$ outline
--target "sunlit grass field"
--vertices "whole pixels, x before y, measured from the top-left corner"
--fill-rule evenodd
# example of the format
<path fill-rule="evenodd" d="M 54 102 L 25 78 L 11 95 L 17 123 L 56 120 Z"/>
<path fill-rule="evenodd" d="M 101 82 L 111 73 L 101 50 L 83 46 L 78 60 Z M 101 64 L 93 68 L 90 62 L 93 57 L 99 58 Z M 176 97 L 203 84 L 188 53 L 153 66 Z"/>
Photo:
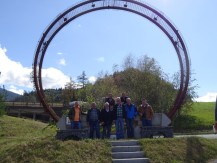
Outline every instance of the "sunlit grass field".
<path fill-rule="evenodd" d="M 183 130 L 187 131 L 188 130 L 192 130 L 201 132 L 205 131 L 212 132 L 212 127 L 215 122 L 215 102 L 195 102 L 193 105 L 192 109 L 186 114 L 180 116 L 175 119 L 173 123 L 174 129 L 179 132 Z"/>
<path fill-rule="evenodd" d="M 215 102 L 196 102 L 193 104 L 193 108 L 192 111 L 189 112 L 189 116 L 190 115 L 197 117 L 199 119 L 205 124 L 209 125 L 214 124 L 215 120 Z"/>

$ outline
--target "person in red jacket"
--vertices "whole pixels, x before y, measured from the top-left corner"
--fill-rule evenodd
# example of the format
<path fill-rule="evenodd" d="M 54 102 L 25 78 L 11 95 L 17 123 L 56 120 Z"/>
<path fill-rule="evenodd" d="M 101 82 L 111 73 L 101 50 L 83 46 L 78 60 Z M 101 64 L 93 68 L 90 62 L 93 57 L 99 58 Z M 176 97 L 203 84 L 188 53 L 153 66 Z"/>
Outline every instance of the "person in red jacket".
<path fill-rule="evenodd" d="M 73 104 L 75 105 L 70 109 L 68 116 L 69 114 L 69 118 L 71 122 L 71 125 L 72 129 L 81 129 L 81 108 L 77 101 Z"/>

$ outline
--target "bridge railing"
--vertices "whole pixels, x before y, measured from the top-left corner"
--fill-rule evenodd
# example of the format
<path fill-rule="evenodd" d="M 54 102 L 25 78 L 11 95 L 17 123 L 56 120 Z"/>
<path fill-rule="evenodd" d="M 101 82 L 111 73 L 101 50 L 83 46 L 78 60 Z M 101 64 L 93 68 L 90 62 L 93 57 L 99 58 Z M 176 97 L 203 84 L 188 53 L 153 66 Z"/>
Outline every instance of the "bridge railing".
<path fill-rule="evenodd" d="M 41 103 L 37 102 L 12 102 L 6 101 L 4 102 L 6 106 L 15 106 L 30 107 L 43 107 Z M 62 107 L 65 105 L 62 103 L 51 103 L 49 104 L 53 107 Z"/>

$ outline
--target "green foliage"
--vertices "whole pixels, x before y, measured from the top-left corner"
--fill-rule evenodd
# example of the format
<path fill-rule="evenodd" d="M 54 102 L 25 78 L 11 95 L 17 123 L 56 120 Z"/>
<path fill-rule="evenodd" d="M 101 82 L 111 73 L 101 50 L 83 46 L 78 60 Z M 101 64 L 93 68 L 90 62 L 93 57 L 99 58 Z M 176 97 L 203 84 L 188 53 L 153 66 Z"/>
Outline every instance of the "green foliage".
<path fill-rule="evenodd" d="M 187 163 L 185 162 L 192 163 L 199 163 L 197 162 L 203 163 L 208 162 L 208 160 L 212 159 L 217 158 L 217 144 L 216 140 L 212 139 L 208 139 L 195 137 L 191 137 L 187 138 L 183 138 L 161 139 L 141 139 L 140 142 L 144 151 L 146 157 L 148 157 L 152 163 Z"/>
<path fill-rule="evenodd" d="M 187 115 L 181 115 L 179 116 L 174 120 L 173 125 L 176 131 L 177 130 L 197 130 L 206 129 L 210 129 L 211 125 L 207 127 L 200 119 L 195 116 Z"/>
<path fill-rule="evenodd" d="M 90 109 L 90 103 L 92 102 L 87 101 L 89 102 L 82 102 L 81 105 L 82 111 L 83 113 L 87 113 L 88 109 Z M 88 97 L 90 96 L 86 96 Z M 87 99 L 88 99 L 89 98 L 87 98 Z"/>
<path fill-rule="evenodd" d="M 70 80 L 65 86 L 65 87 L 62 92 L 62 98 L 64 102 L 64 103 L 68 105 L 69 103 L 69 102 L 77 100 L 76 93 L 76 88 L 77 86 L 74 81 L 70 78 Z"/>
<path fill-rule="evenodd" d="M 173 105 L 174 99 L 177 93 L 177 89 L 175 89 L 174 85 L 169 81 L 167 76 L 162 72 L 160 66 L 158 65 L 156 60 L 147 56 L 143 56 L 137 60 L 137 64 L 134 63 L 134 59 L 132 55 L 126 57 L 124 61 L 123 70 L 119 71 L 116 64 L 115 72 L 111 75 L 106 73 L 97 79 L 96 83 L 92 87 L 92 89 L 87 92 L 87 95 L 91 94 L 91 96 L 95 98 L 93 99 L 102 103 L 105 101 L 102 97 L 105 97 L 108 93 L 112 93 L 114 98 L 115 97 L 121 96 L 121 93 L 124 92 L 132 99 L 133 103 L 137 105 L 141 104 L 141 99 L 145 97 L 152 106 L 155 112 L 168 112 Z"/>

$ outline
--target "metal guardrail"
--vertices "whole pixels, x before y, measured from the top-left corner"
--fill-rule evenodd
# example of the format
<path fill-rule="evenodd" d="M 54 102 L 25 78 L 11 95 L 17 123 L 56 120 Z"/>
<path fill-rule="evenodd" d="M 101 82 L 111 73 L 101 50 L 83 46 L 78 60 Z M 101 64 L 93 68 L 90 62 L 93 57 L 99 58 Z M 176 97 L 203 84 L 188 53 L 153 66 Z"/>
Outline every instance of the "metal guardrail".
<path fill-rule="evenodd" d="M 11 102 L 5 101 L 5 103 L 4 101 L 5 105 L 10 107 L 11 105 L 11 107 L 15 106 L 28 107 L 42 107 L 44 106 L 40 103 L 28 102 Z M 64 107 L 64 104 L 60 103 L 50 103 L 49 102 L 50 106 L 55 107 Z"/>

